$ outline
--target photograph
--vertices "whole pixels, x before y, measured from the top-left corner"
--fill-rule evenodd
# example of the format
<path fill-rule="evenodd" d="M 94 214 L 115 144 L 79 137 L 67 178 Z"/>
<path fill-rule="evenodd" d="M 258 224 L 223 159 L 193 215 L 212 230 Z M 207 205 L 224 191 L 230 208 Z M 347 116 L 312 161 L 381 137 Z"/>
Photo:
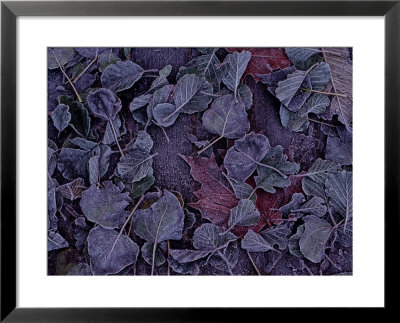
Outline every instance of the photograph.
<path fill-rule="evenodd" d="M 353 276 L 353 142 L 353 47 L 223 47 L 219 48 L 149 47 L 47 47 L 47 275 L 56 276 L 68 275 L 167 276 L 187 275 L 202 276 Z"/>

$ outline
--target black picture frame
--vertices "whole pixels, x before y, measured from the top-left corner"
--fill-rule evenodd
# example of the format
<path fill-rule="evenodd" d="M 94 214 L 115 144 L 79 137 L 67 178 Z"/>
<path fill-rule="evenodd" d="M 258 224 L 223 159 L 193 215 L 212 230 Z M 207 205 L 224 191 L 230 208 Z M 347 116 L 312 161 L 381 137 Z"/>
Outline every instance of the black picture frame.
<path fill-rule="evenodd" d="M 128 309 L 116 308 L 60 308 L 56 309 L 42 308 L 16 308 L 17 293 L 16 288 L 16 164 L 17 160 L 16 151 L 16 54 L 16 19 L 20 16 L 384 16 L 385 24 L 385 212 L 385 315 L 396 306 L 396 297 L 391 293 L 399 284 L 399 275 L 395 273 L 396 267 L 393 262 L 398 251 L 396 239 L 399 235 L 400 218 L 399 214 L 400 148 L 399 136 L 400 94 L 400 1 L 395 1 L 99 1 L 94 3 L 86 1 L 63 2 L 53 1 L 5 1 L 1 3 L 1 296 L 1 321 L 8 322 L 173 322 L 216 322 L 222 321 L 233 322 L 239 320 L 244 315 L 249 315 L 247 321 L 262 315 L 267 311 L 275 312 L 279 309 L 219 308 L 210 309 L 178 308 L 132 308 Z M 297 314 L 284 308 L 286 319 Z M 376 314 L 381 315 L 381 309 L 377 309 Z M 327 313 L 336 309 L 326 309 Z"/>

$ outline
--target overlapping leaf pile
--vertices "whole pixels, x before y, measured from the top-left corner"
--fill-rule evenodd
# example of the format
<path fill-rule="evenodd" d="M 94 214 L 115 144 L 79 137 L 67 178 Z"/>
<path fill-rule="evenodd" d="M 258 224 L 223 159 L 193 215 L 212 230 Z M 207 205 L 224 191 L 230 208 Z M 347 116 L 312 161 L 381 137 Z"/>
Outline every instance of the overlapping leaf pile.
<path fill-rule="evenodd" d="M 48 245 L 50 274 L 88 275 L 230 275 L 268 274 L 289 275 L 350 274 L 352 269 L 352 53 L 349 48 L 204 48 L 175 50 L 193 55 L 182 65 L 168 65 L 167 60 L 163 68 L 146 70 L 137 64 L 130 48 L 48 48 L 48 102 L 49 124 L 48 153 Z M 254 105 L 265 105 L 264 97 L 270 97 L 281 124 L 280 131 L 294 140 L 305 138 L 321 143 L 318 153 L 307 151 L 301 155 L 292 152 L 301 148 L 284 145 L 278 134 L 254 126 L 258 115 Z M 157 179 L 159 167 L 178 155 L 184 162 L 179 170 L 170 168 L 169 172 L 188 173 L 193 180 L 192 192 L 177 192 L 173 184 L 159 186 Z M 168 145 L 176 145 L 178 153 L 174 156 L 156 150 L 153 128 L 161 129 Z M 192 144 L 192 154 L 181 147 L 181 142 L 171 142 L 167 133 L 179 128 Z M 178 119 L 191 120 L 191 124 L 177 125 Z M 304 160 L 306 153 L 310 163 L 305 167 Z"/>

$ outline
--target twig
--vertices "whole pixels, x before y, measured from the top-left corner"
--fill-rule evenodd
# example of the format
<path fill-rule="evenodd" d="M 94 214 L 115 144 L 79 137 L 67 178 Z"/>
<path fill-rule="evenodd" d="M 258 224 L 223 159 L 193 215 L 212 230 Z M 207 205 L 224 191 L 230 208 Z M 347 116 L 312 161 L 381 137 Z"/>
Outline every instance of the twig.
<path fill-rule="evenodd" d="M 95 57 L 92 61 L 91 61 L 85 69 L 73 80 L 73 83 L 76 83 L 79 79 L 90 67 L 90 66 L 94 64 L 94 63 L 97 59 L 98 58 L 97 53 Z"/>
<path fill-rule="evenodd" d="M 330 95 L 336 96 L 343 97 L 347 98 L 347 95 L 338 93 L 327 92 L 314 90 L 313 89 L 301 88 L 300 89 L 302 90 L 315 93 Z"/>
<path fill-rule="evenodd" d="M 130 214 L 123 225 L 115 241 L 114 242 L 112 247 L 108 255 L 107 256 L 106 260 L 108 259 L 112 252 L 115 247 L 116 244 L 126 226 L 130 219 L 137 209 L 140 204 L 144 198 L 144 194 L 142 194 L 139 200 L 136 204 L 132 210 Z"/>
<path fill-rule="evenodd" d="M 110 118 L 109 120 L 110 126 L 111 126 L 114 137 L 119 150 L 121 154 L 121 156 L 124 156 L 123 150 L 121 149 L 117 136 L 115 128 L 113 124 L 113 122 Z"/>
<path fill-rule="evenodd" d="M 307 118 L 308 120 L 313 122 L 321 124 L 335 128 L 338 126 L 334 125 L 333 125 L 320 121 L 309 118 Z"/>
<path fill-rule="evenodd" d="M 248 250 L 246 250 L 248 256 L 254 268 L 259 276 L 261 276 L 261 274 L 255 263 Z"/>
<path fill-rule="evenodd" d="M 224 137 L 222 136 L 217 137 L 214 141 L 213 141 L 205 147 L 203 148 L 199 151 L 196 153 L 199 155 L 205 151 L 210 147 L 212 146 L 221 139 Z"/>
<path fill-rule="evenodd" d="M 72 82 L 62 67 L 56 55 L 53 50 L 53 55 L 55 58 L 59 66 L 59 67 L 64 75 L 67 79 L 74 91 L 76 95 L 79 102 L 82 102 L 82 100 Z"/>

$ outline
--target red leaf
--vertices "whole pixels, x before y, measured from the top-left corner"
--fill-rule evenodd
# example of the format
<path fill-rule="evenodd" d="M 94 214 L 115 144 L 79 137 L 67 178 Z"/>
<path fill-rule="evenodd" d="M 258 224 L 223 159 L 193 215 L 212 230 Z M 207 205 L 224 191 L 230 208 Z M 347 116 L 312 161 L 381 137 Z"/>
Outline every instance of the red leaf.
<path fill-rule="evenodd" d="M 268 74 L 275 70 L 285 68 L 291 65 L 290 61 L 287 57 L 283 48 L 225 48 L 229 52 L 240 52 L 244 50 L 251 52 L 252 55 L 245 72 L 243 76 L 250 75 L 257 81 L 260 79 L 255 74 Z"/>
<path fill-rule="evenodd" d="M 187 162 L 191 168 L 190 173 L 195 180 L 201 183 L 201 189 L 195 192 L 194 195 L 199 198 L 199 202 L 188 204 L 188 205 L 200 211 L 203 218 L 205 218 L 217 225 L 222 225 L 226 226 L 230 215 L 230 209 L 238 205 L 238 201 L 229 184 L 222 174 L 222 170 L 216 163 L 214 154 L 209 158 L 198 156 L 193 157 L 181 155 L 178 155 Z"/>

